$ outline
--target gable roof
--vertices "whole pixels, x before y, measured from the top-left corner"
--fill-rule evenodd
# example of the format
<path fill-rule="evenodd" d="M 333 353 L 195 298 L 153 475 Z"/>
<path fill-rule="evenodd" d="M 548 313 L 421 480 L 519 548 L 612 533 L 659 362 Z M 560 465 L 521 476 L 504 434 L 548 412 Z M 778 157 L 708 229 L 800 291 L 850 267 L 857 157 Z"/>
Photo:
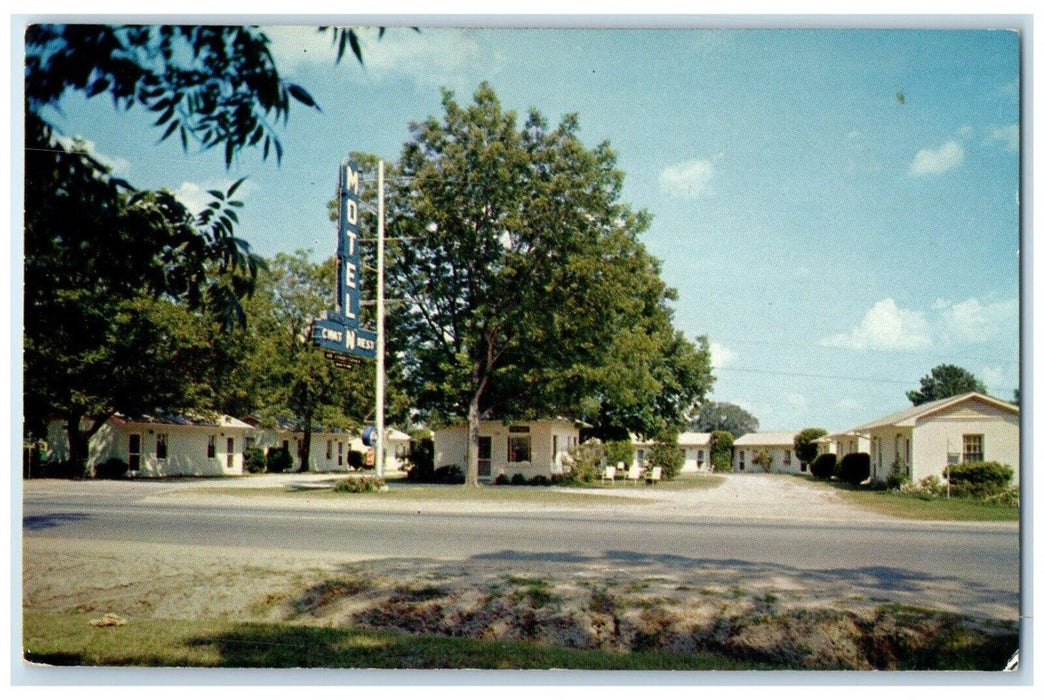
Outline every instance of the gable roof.
<path fill-rule="evenodd" d="M 733 446 L 762 445 L 793 445 L 794 440 L 797 432 L 756 432 L 745 434 L 733 442 Z"/>
<path fill-rule="evenodd" d="M 977 400 L 1017 414 L 1021 411 L 1019 407 L 977 392 L 970 392 L 956 396 L 945 398 L 915 406 L 883 417 L 874 421 L 853 428 L 850 432 L 863 432 L 871 429 L 889 426 L 906 427 L 912 427 L 922 418 L 934 413 L 970 400 Z"/>
<path fill-rule="evenodd" d="M 677 442 L 678 446 L 685 446 L 687 445 L 698 446 L 710 445 L 711 433 L 707 432 L 683 432 L 678 435 Z"/>
<path fill-rule="evenodd" d="M 132 416 L 117 413 L 111 419 L 114 423 L 123 425 L 130 424 L 147 424 L 204 427 L 221 428 L 236 428 L 247 429 L 252 428 L 249 424 L 227 415 L 221 414 L 214 414 L 210 416 L 186 412 L 182 413 L 164 411 L 151 414 Z"/>

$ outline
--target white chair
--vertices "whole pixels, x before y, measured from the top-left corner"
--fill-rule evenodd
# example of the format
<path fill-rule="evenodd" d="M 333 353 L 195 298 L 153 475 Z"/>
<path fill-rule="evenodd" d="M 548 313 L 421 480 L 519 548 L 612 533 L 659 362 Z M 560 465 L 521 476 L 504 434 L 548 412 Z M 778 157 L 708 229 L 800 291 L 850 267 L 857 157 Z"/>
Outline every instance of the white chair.
<path fill-rule="evenodd" d="M 616 470 L 616 466 L 605 466 L 602 476 L 602 483 L 605 483 L 606 481 L 613 482 L 615 481 Z"/>
<path fill-rule="evenodd" d="M 632 465 L 627 471 L 626 479 L 633 481 L 635 485 L 641 477 L 641 467 L 637 465 Z"/>
<path fill-rule="evenodd" d="M 662 467 L 657 466 L 652 468 L 650 472 L 646 478 L 646 483 L 657 483 L 661 480 L 662 472 Z"/>

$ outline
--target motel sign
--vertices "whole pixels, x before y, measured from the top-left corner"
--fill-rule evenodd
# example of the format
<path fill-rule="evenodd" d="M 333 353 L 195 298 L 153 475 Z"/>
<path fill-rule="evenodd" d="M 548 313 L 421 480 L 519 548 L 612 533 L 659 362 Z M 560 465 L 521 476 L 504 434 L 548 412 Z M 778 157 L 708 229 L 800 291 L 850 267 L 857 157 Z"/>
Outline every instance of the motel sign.
<path fill-rule="evenodd" d="M 340 166 L 338 187 L 339 215 L 337 254 L 337 290 L 336 311 L 324 311 L 322 317 L 313 322 L 312 338 L 315 343 L 326 350 L 367 359 L 376 359 L 377 336 L 375 332 L 359 327 L 361 263 L 359 252 L 359 221 L 360 191 L 358 166 L 350 159 L 344 159 Z"/>

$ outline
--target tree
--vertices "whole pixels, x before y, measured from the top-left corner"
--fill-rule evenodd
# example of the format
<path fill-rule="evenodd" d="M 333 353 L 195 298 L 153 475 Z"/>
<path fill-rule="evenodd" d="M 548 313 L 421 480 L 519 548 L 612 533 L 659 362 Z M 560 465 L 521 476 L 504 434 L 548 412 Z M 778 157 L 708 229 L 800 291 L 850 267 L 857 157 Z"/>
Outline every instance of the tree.
<path fill-rule="evenodd" d="M 288 417 L 303 434 L 299 457 L 302 471 L 308 469 L 312 433 L 316 426 L 359 427 L 372 416 L 374 404 L 374 364 L 364 361 L 348 369 L 338 369 L 310 339 L 310 322 L 333 304 L 337 262 L 332 257 L 321 264 L 312 263 L 305 251 L 298 251 L 292 255 L 280 253 L 269 263 L 269 269 L 261 274 L 257 292 L 249 307 L 251 322 L 250 343 L 253 348 L 248 364 L 251 374 L 258 378 L 256 406 L 265 422 Z M 388 391 L 391 416 L 401 417 L 404 401 L 393 380 Z"/>
<path fill-rule="evenodd" d="M 958 366 L 947 364 L 941 364 L 931 370 L 931 372 L 920 380 L 920 390 L 909 390 L 906 395 L 914 406 L 970 392 L 986 393 L 987 389 L 985 385 L 970 372 Z"/>
<path fill-rule="evenodd" d="M 711 461 L 712 467 L 715 472 L 727 472 L 732 471 L 732 448 L 734 441 L 733 435 L 727 431 L 714 431 L 711 435 Z"/>
<path fill-rule="evenodd" d="M 552 412 L 594 417 L 648 435 L 682 427 L 685 413 L 710 387 L 709 349 L 695 347 L 673 329 L 667 302 L 673 294 L 658 277 L 658 264 L 636 239 L 650 218 L 618 202 L 623 176 L 607 143 L 588 149 L 578 140 L 578 119 L 570 114 L 553 130 L 535 110 L 518 129 L 514 112 L 503 110 L 491 87 L 483 83 L 470 106 L 460 106 L 449 91 L 443 93 L 444 117 L 411 124 L 411 139 L 403 148 L 390 201 L 389 228 L 409 244 L 391 245 L 388 284 L 390 297 L 405 300 L 389 318 L 389 349 L 401 355 L 413 397 L 432 423 L 467 418 L 470 446 L 465 483 L 477 486 L 478 422 L 486 414 L 505 420 Z"/>
<path fill-rule="evenodd" d="M 798 433 L 795 437 L 794 442 L 794 450 L 797 458 L 803 466 L 811 463 L 818 456 L 818 444 L 814 441 L 828 434 L 827 430 L 820 428 L 806 428 Z"/>
<path fill-rule="evenodd" d="M 725 402 L 708 402 L 700 406 L 696 420 L 693 424 L 693 430 L 700 432 L 729 431 L 735 439 L 745 434 L 757 431 L 760 422 L 751 414 L 736 404 Z"/>
<path fill-rule="evenodd" d="M 213 192 L 215 199 L 205 213 L 195 218 L 167 192 L 136 192 L 125 183 L 110 177 L 105 167 L 78 147 L 67 149 L 51 137 L 45 123 L 27 118 L 25 184 L 25 301 L 24 410 L 28 432 L 41 436 L 47 416 L 63 417 L 68 424 L 71 460 L 85 464 L 87 441 L 114 412 L 139 412 L 164 404 L 186 407 L 199 397 L 210 362 L 197 359 L 211 348 L 205 339 L 242 321 L 241 298 L 250 293 L 260 262 L 232 232 L 237 202 L 232 198 L 238 182 L 225 192 Z"/>
<path fill-rule="evenodd" d="M 650 468 L 660 467 L 663 478 L 669 480 L 674 478 L 681 470 L 684 465 L 684 452 L 675 444 L 657 441 L 648 448 L 647 458 Z"/>
<path fill-rule="evenodd" d="M 107 25 L 97 24 L 83 25 L 33 24 L 26 31 L 25 94 L 28 114 L 39 115 L 45 106 L 56 106 L 67 91 L 79 91 L 89 98 L 106 93 L 110 95 L 116 108 L 127 110 L 138 105 L 157 115 L 155 126 L 163 128 L 162 141 L 176 134 L 186 151 L 190 138 L 204 149 L 223 147 L 226 166 L 245 147 L 260 146 L 266 160 L 271 151 L 281 160 L 282 146 L 272 127 L 288 119 L 291 101 L 319 110 L 314 98 L 301 86 L 282 79 L 269 49 L 269 38 L 260 28 L 245 26 Z M 362 54 L 355 28 L 323 27 L 318 30 L 332 33 L 339 63 L 348 45 L 361 64 Z"/>

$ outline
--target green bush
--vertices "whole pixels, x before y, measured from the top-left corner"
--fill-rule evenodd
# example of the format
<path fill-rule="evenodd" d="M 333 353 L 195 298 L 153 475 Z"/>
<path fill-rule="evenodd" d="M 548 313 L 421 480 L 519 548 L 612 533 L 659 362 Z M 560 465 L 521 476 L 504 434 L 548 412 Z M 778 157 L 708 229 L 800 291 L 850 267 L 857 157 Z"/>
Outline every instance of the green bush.
<path fill-rule="evenodd" d="M 732 456 L 732 448 L 734 441 L 732 433 L 725 431 L 714 431 L 711 435 L 711 461 L 713 472 L 731 472 L 733 469 Z"/>
<path fill-rule="evenodd" d="M 626 466 L 631 465 L 634 459 L 635 451 L 633 443 L 629 440 L 613 440 L 604 442 L 606 463 L 609 465 L 617 465 L 622 462 Z"/>
<path fill-rule="evenodd" d="M 345 493 L 359 493 L 379 491 L 385 487 L 385 483 L 382 479 L 371 477 L 356 478 L 342 479 L 337 481 L 334 487 L 334 492 Z"/>
<path fill-rule="evenodd" d="M 508 476 L 501 471 L 493 480 L 493 485 L 507 485 L 511 482 Z"/>
<path fill-rule="evenodd" d="M 905 460 L 901 457 L 897 457 L 893 463 L 886 479 L 886 486 L 891 490 L 901 489 L 910 482 L 910 478 Z"/>
<path fill-rule="evenodd" d="M 527 483 L 524 475 L 520 473 L 515 473 L 510 480 L 510 485 L 524 485 Z"/>
<path fill-rule="evenodd" d="M 349 468 L 358 470 L 364 468 L 365 464 L 365 453 L 360 451 L 349 449 L 347 456 L 347 463 Z"/>
<path fill-rule="evenodd" d="M 463 484 L 465 481 L 465 473 L 459 465 L 443 465 L 434 470 L 433 475 L 433 483 L 446 484 Z"/>
<path fill-rule="evenodd" d="M 1014 474 L 1013 469 L 1009 466 L 991 460 L 991 462 L 967 462 L 956 465 L 952 465 L 949 469 L 949 479 L 952 495 L 965 496 L 976 498 L 983 498 L 1000 493 L 1008 486 Z"/>
<path fill-rule="evenodd" d="M 684 453 L 677 445 L 663 442 L 656 442 L 647 450 L 647 458 L 650 468 L 660 467 L 663 479 L 668 480 L 673 479 L 681 470 L 684 464 Z"/>
<path fill-rule="evenodd" d="M 121 459 L 115 457 L 95 466 L 95 477 L 99 479 L 120 479 L 125 478 L 129 469 L 128 463 Z"/>
<path fill-rule="evenodd" d="M 282 473 L 288 471 L 292 468 L 292 459 L 290 455 L 289 450 L 281 447 L 271 447 L 267 449 L 266 462 L 266 468 L 269 473 Z"/>
<path fill-rule="evenodd" d="M 853 485 L 857 485 L 869 478 L 871 467 L 870 457 L 869 453 L 857 452 L 845 455 L 840 462 L 838 466 L 838 478 L 842 481 Z"/>
<path fill-rule="evenodd" d="M 597 438 L 590 439 L 570 449 L 569 457 L 572 463 L 570 467 L 570 478 L 577 483 L 589 483 L 600 478 L 603 468 L 607 462 L 605 445 Z"/>
<path fill-rule="evenodd" d="M 818 479 L 825 479 L 829 480 L 833 475 L 837 464 L 837 458 L 836 454 L 830 453 L 825 453 L 818 456 L 812 461 L 810 469 L 812 476 Z"/>
<path fill-rule="evenodd" d="M 266 468 L 266 459 L 264 451 L 258 447 L 252 447 L 245 450 L 243 454 L 244 458 L 244 465 L 248 473 L 256 474 L 264 472 Z"/>
<path fill-rule="evenodd" d="M 534 486 L 546 486 L 550 484 L 550 481 L 547 476 L 541 474 L 537 474 L 531 478 L 528 482 L 529 485 Z"/>
<path fill-rule="evenodd" d="M 433 439 L 430 433 L 426 431 L 417 430 L 410 433 L 411 439 L 408 458 L 409 465 L 406 469 L 408 474 L 418 469 L 418 477 L 422 474 L 434 474 L 434 446 Z"/>
<path fill-rule="evenodd" d="M 761 449 L 755 453 L 751 460 L 753 464 L 761 468 L 763 472 L 768 473 L 771 469 L 773 458 L 771 453 L 765 449 Z"/>

